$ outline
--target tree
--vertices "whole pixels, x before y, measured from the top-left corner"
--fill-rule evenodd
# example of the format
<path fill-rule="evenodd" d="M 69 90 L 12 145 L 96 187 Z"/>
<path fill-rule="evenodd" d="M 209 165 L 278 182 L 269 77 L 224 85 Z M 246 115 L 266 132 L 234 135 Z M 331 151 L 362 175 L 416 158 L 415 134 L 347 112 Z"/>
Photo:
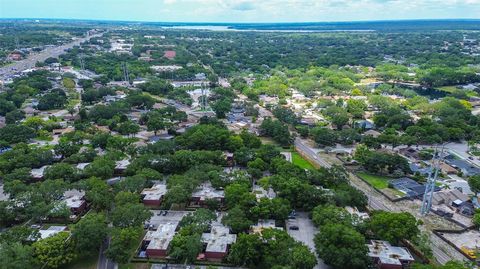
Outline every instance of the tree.
<path fill-rule="evenodd" d="M 211 105 L 216 115 L 219 119 L 221 119 L 225 118 L 226 114 L 227 113 L 231 110 L 231 106 L 232 100 L 228 98 L 223 98 L 218 100 Z"/>
<path fill-rule="evenodd" d="M 327 264 L 335 268 L 341 269 L 345 268 L 358 269 L 365 268 L 367 264 L 367 255 L 368 249 L 365 244 L 365 240 L 364 236 L 352 228 L 339 224 L 326 224 L 321 228 L 319 233 L 314 237 L 315 246 L 319 257 Z"/>
<path fill-rule="evenodd" d="M 250 192 L 250 189 L 248 185 L 240 183 L 235 183 L 228 185 L 225 189 L 225 199 L 227 207 L 232 208 L 238 205 L 241 206 L 246 207 L 251 204 L 253 204 L 255 200 L 255 196 Z"/>
<path fill-rule="evenodd" d="M 233 244 L 229 253 L 228 260 L 235 265 L 240 266 L 246 266 L 251 268 L 257 266 L 260 262 L 262 258 L 262 240 L 258 234 L 250 234 L 240 233 L 237 238 L 237 241 Z"/>
<path fill-rule="evenodd" d="M 130 227 L 136 227 L 140 226 L 148 219 L 152 216 L 152 212 L 147 209 L 140 203 L 131 204 L 133 203 L 128 203 L 121 205 L 116 205 L 111 214 L 111 219 L 114 226 L 123 228 Z"/>
<path fill-rule="evenodd" d="M 27 245 L 23 245 L 19 242 L 9 242 L 5 243 L 0 243 L 0 269 L 33 269 L 34 267 L 33 251 L 31 247 Z"/>
<path fill-rule="evenodd" d="M 312 221 L 317 227 L 321 227 L 327 224 L 342 224 L 348 226 L 352 225 L 352 217 L 345 209 L 331 205 L 319 205 L 313 209 L 312 214 Z"/>
<path fill-rule="evenodd" d="M 44 178 L 53 180 L 54 179 L 62 179 L 69 182 L 73 182 L 77 180 L 77 169 L 72 166 L 72 165 L 65 163 L 57 163 L 53 165 L 46 168 L 44 174 Z"/>
<path fill-rule="evenodd" d="M 316 143 L 322 146 L 334 146 L 337 139 L 337 135 L 333 130 L 323 127 L 315 127 L 310 132 L 313 138 Z"/>
<path fill-rule="evenodd" d="M 77 251 L 83 255 L 89 255 L 97 253 L 103 241 L 107 235 L 108 227 L 105 215 L 102 213 L 88 213 L 85 217 L 81 218 L 79 222 L 75 224 L 72 230 L 72 238 L 75 243 Z"/>
<path fill-rule="evenodd" d="M 325 115 L 327 115 L 330 119 L 333 124 L 338 128 L 336 129 L 342 129 L 344 125 L 346 125 L 349 121 L 349 117 L 347 112 L 343 108 L 335 106 L 331 106 L 325 110 Z"/>
<path fill-rule="evenodd" d="M 417 221 L 414 216 L 407 212 L 396 213 L 392 212 L 378 211 L 373 213 L 368 224 L 368 228 L 377 236 L 383 240 L 386 240 L 393 244 L 397 244 L 401 239 L 411 240 L 417 237 L 420 232 L 418 228 L 419 223 Z"/>
<path fill-rule="evenodd" d="M 292 268 L 305 269 L 310 269 L 314 268 L 317 263 L 317 260 L 315 256 L 310 250 L 308 247 L 302 244 L 297 244 L 293 247 L 292 252 Z"/>
<path fill-rule="evenodd" d="M 100 157 L 98 158 L 97 158 L 85 168 L 84 173 L 89 177 L 96 177 L 104 179 L 107 179 L 113 176 L 114 171 L 115 167 L 115 163 L 113 160 L 105 158 L 106 157 Z"/>
<path fill-rule="evenodd" d="M 111 192 L 110 188 L 106 182 L 97 178 L 92 177 L 86 180 L 83 184 L 86 191 L 86 199 L 92 203 L 92 207 L 97 210 L 109 209 L 111 206 L 113 198 L 113 194 Z"/>
<path fill-rule="evenodd" d="M 10 144 L 14 144 L 22 142 L 26 142 L 30 139 L 36 137 L 36 133 L 35 130 L 29 127 L 22 125 L 9 124 L 4 127 L 0 129 L 0 140 L 5 141 Z"/>
<path fill-rule="evenodd" d="M 180 232 L 175 235 L 170 243 L 168 252 L 170 257 L 178 262 L 183 263 L 191 263 L 195 261 L 198 255 L 203 249 L 203 244 L 201 240 L 201 235 L 196 233 L 190 234 L 183 234 L 181 230 Z"/>
<path fill-rule="evenodd" d="M 478 194 L 480 191 L 480 175 L 475 175 L 468 178 L 468 183 L 472 191 L 478 195 Z"/>
<path fill-rule="evenodd" d="M 49 268 L 59 268 L 59 267 L 69 263 L 76 257 L 74 250 L 75 246 L 69 238 L 70 234 L 67 232 L 61 232 L 55 235 L 35 242 L 32 245 L 34 249 L 34 254 L 36 258 L 41 264 L 45 264 Z"/>
<path fill-rule="evenodd" d="M 229 210 L 228 210 L 227 214 L 222 218 L 222 223 L 227 226 L 229 226 L 234 233 L 244 232 L 248 230 L 251 225 L 253 224 L 247 217 L 245 213 L 240 206 L 236 206 Z"/>
<path fill-rule="evenodd" d="M 127 263 L 129 260 L 133 252 L 137 246 L 139 238 L 142 233 L 142 227 L 129 227 L 127 228 L 114 228 L 112 231 L 110 246 L 106 251 L 106 256 L 114 261 L 118 263 Z"/>
<path fill-rule="evenodd" d="M 179 224 L 181 228 L 189 230 L 193 233 L 198 233 L 200 234 L 208 230 L 209 226 L 211 222 L 217 219 L 215 212 L 203 208 L 199 208 L 194 213 L 190 213 L 183 217 Z"/>

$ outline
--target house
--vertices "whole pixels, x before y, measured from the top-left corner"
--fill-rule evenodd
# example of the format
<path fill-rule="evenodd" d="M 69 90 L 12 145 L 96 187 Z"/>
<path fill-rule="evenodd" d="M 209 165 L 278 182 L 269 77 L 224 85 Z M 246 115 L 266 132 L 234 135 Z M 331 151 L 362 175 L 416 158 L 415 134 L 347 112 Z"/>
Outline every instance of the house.
<path fill-rule="evenodd" d="M 480 174 L 480 168 L 477 167 L 465 160 L 459 159 L 452 155 L 447 155 L 449 156 L 445 157 L 445 162 L 454 168 L 457 169 L 462 172 L 464 176 L 470 176 L 478 174 Z"/>
<path fill-rule="evenodd" d="M 176 52 L 171 50 L 166 50 L 168 51 L 164 51 L 164 57 L 170 60 L 174 59 L 176 55 Z"/>
<path fill-rule="evenodd" d="M 13 52 L 8 55 L 8 60 L 13 61 L 18 61 L 22 60 L 23 56 L 20 52 Z"/>
<path fill-rule="evenodd" d="M 204 255 L 205 259 L 210 260 L 214 260 L 218 261 L 223 259 L 228 253 L 231 245 L 236 242 L 236 234 L 230 234 L 230 228 L 226 227 L 219 223 L 212 224 L 210 233 L 203 233 L 201 238 L 203 243 L 206 245 Z"/>
<path fill-rule="evenodd" d="M 453 174 L 457 174 L 458 172 L 455 168 L 451 166 L 444 162 L 443 161 L 440 165 L 440 169 L 442 173 L 448 175 Z"/>
<path fill-rule="evenodd" d="M 449 190 L 444 190 L 434 193 L 432 199 L 432 204 L 435 205 L 445 204 L 448 205 L 457 204 L 462 204 L 470 200 L 468 196 L 460 191 L 456 189 L 453 189 Z"/>
<path fill-rule="evenodd" d="M 389 187 L 396 189 L 406 194 L 406 196 L 413 198 L 417 198 L 423 196 L 424 192 L 425 194 L 426 186 L 421 184 L 420 184 L 412 179 L 407 177 L 403 177 L 403 178 L 394 179 L 389 181 Z M 440 190 L 442 189 L 436 186 L 434 189 L 435 192 Z"/>
<path fill-rule="evenodd" d="M 363 133 L 366 136 L 371 136 L 375 138 L 379 137 L 381 134 L 380 132 L 373 130 L 369 130 Z"/>
<path fill-rule="evenodd" d="M 346 206 L 345 208 L 346 210 L 349 214 L 357 216 L 361 223 L 362 222 L 366 220 L 370 218 L 369 217 L 368 213 L 359 211 L 356 207 L 355 207 Z"/>
<path fill-rule="evenodd" d="M 156 230 L 147 232 L 143 240 L 142 247 L 145 251 L 146 257 L 154 257 L 159 258 L 167 256 L 167 251 L 170 243 L 175 235 L 175 231 L 178 225 L 178 222 L 170 222 L 166 223 L 160 223 Z"/>
<path fill-rule="evenodd" d="M 84 170 L 90 163 L 78 163 L 76 166 L 76 168 L 80 170 Z"/>
<path fill-rule="evenodd" d="M 165 183 L 161 182 L 162 183 L 158 183 L 154 184 L 151 188 L 145 188 L 141 193 L 142 198 L 144 205 L 149 206 L 160 206 L 165 194 L 167 193 L 167 186 Z"/>
<path fill-rule="evenodd" d="M 55 235 L 63 231 L 65 231 L 68 229 L 67 226 L 51 226 L 46 229 L 41 229 L 38 231 L 40 236 L 40 239 L 44 239 Z"/>
<path fill-rule="evenodd" d="M 265 220 L 259 220 L 257 224 L 250 227 L 250 233 L 259 234 L 261 234 L 264 229 L 277 229 L 282 230 L 284 229 L 280 227 L 276 227 L 276 225 L 275 220 L 269 219 Z"/>
<path fill-rule="evenodd" d="M 196 191 L 192 193 L 191 200 L 191 205 L 194 206 L 204 206 L 208 200 L 215 200 L 223 204 L 224 200 L 224 191 L 222 190 L 218 190 L 212 187 L 211 183 L 208 182 L 201 185 L 200 186 Z"/>
<path fill-rule="evenodd" d="M 386 241 L 372 240 L 371 244 L 367 244 L 368 250 L 369 250 L 368 255 L 372 260 L 373 264 L 379 269 L 399 269 L 408 268 L 409 265 L 414 262 L 414 259 L 410 252 L 405 248 L 392 246 L 391 244 Z"/>
<path fill-rule="evenodd" d="M 74 190 L 70 190 L 72 191 L 66 191 L 64 194 L 64 199 L 62 200 L 70 210 L 72 213 L 72 215 L 78 216 L 84 213 L 87 207 L 87 203 L 85 199 L 85 193 L 82 191 Z"/>
<path fill-rule="evenodd" d="M 68 133 L 73 132 L 76 130 L 72 127 L 66 127 L 68 128 L 54 129 L 52 130 L 52 134 L 55 135 L 62 135 Z"/>
<path fill-rule="evenodd" d="M 127 169 L 130 164 L 130 161 L 128 159 L 124 159 L 116 162 L 115 165 L 114 173 L 117 175 L 123 174 L 126 169 Z"/>
<path fill-rule="evenodd" d="M 263 198 L 272 199 L 276 197 L 276 195 L 275 191 L 271 188 L 270 188 L 267 190 L 266 190 L 262 187 L 258 185 L 254 185 L 253 188 L 252 192 L 255 194 L 257 201 L 259 201 Z"/>
<path fill-rule="evenodd" d="M 41 167 L 40 168 L 32 169 L 30 173 L 32 178 L 35 180 L 42 180 L 43 178 L 45 169 L 49 166 L 47 165 Z"/>
<path fill-rule="evenodd" d="M 354 124 L 355 128 L 357 128 L 365 130 L 370 130 L 375 128 L 375 124 L 369 120 L 359 120 L 361 121 L 356 121 Z"/>

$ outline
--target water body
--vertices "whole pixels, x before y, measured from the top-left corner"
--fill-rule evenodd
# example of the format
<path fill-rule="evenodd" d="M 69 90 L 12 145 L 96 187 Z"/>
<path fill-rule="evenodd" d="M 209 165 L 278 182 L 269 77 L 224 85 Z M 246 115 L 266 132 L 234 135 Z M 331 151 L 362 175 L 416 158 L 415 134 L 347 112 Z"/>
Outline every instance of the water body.
<path fill-rule="evenodd" d="M 286 30 L 274 29 L 237 29 L 230 26 L 208 25 L 184 25 L 180 26 L 165 26 L 161 28 L 170 29 L 196 30 L 219 31 L 244 32 L 273 32 L 296 33 L 309 33 L 330 32 L 374 32 L 377 30 L 351 30 L 347 29 L 337 30 L 308 30 L 290 29 Z"/>

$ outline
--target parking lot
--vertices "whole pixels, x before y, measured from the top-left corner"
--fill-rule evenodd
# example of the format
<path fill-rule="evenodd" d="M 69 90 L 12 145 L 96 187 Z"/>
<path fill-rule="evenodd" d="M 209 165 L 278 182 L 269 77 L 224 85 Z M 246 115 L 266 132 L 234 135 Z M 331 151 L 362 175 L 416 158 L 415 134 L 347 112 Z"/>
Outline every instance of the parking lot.
<path fill-rule="evenodd" d="M 305 244 L 315 253 L 315 247 L 313 239 L 315 235 L 318 231 L 316 227 L 314 226 L 312 221 L 308 218 L 308 214 L 305 212 L 298 212 L 295 219 L 291 219 L 287 220 L 286 226 L 288 234 L 296 240 Z M 330 266 L 325 265 L 322 260 L 317 257 L 318 263 L 315 269 L 326 269 Z M 291 230 L 292 225 L 298 227 L 298 230 Z"/>

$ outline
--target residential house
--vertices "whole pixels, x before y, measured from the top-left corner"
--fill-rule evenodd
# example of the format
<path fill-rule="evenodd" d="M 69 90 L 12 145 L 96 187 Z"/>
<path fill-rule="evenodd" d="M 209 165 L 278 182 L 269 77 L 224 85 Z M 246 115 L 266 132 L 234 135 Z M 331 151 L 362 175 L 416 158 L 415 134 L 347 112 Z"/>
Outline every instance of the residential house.
<path fill-rule="evenodd" d="M 166 257 L 168 248 L 170 243 L 175 235 L 175 231 L 178 225 L 178 222 L 170 222 L 166 223 L 160 223 L 156 230 L 152 231 L 148 231 L 144 237 L 142 245 L 142 249 L 144 249 L 147 257 L 152 257 L 157 258 Z"/>
<path fill-rule="evenodd" d="M 202 242 L 206 245 L 204 255 L 205 259 L 210 260 L 219 261 L 223 259 L 228 253 L 231 245 L 236 242 L 236 234 L 230 234 L 230 228 L 226 227 L 219 223 L 212 224 L 210 233 L 202 233 Z"/>
<path fill-rule="evenodd" d="M 160 206 L 161 203 L 164 197 L 167 192 L 167 186 L 164 182 L 160 182 L 155 184 L 150 188 L 145 188 L 141 193 L 141 195 L 144 205 L 149 206 Z"/>
<path fill-rule="evenodd" d="M 410 264 L 415 261 L 412 255 L 406 248 L 393 246 L 386 241 L 372 240 L 371 244 L 367 244 L 367 246 L 369 251 L 367 255 L 372 259 L 372 261 L 376 268 L 381 269 L 401 269 L 408 268 Z"/>

